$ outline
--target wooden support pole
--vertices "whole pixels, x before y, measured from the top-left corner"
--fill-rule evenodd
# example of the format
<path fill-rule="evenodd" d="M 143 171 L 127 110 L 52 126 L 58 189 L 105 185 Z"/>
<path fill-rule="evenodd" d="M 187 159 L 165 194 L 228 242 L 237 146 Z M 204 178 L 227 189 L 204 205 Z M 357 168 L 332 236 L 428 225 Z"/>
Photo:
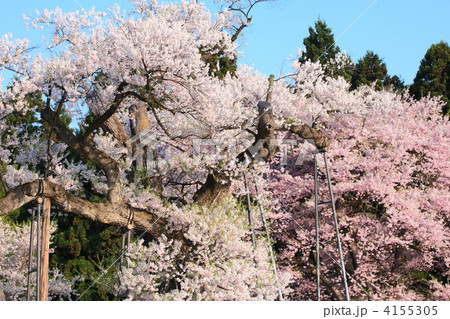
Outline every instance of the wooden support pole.
<path fill-rule="evenodd" d="M 6 298 L 2 289 L 0 287 L 0 301 L 6 301 Z"/>
<path fill-rule="evenodd" d="M 40 301 L 40 294 L 39 296 L 40 291 L 39 287 L 41 286 L 40 282 L 41 278 L 40 274 L 41 272 L 41 238 L 42 230 L 41 232 L 42 208 L 43 204 L 42 206 L 43 201 L 42 197 L 38 197 L 37 199 L 38 205 L 37 217 L 36 228 L 36 240 L 37 238 L 36 255 L 36 301 Z"/>
<path fill-rule="evenodd" d="M 269 77 L 268 82 L 269 80 L 269 85 L 266 97 L 266 102 L 271 103 L 272 103 L 272 97 L 274 81 L 274 76 L 272 73 Z"/>
<path fill-rule="evenodd" d="M 39 301 L 48 301 L 48 284 L 49 262 L 49 253 L 50 231 L 50 218 L 51 202 L 49 198 L 44 198 L 43 204 L 42 219 L 42 227 L 41 252 L 40 256 L 41 260 L 40 275 L 39 273 L 40 278 L 39 295 Z"/>

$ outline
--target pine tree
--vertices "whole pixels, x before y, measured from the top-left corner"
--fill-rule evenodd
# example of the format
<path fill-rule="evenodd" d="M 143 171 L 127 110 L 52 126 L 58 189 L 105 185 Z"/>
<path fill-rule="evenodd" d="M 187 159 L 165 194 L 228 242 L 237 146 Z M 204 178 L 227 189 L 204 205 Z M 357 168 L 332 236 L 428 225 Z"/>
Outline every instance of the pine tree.
<path fill-rule="evenodd" d="M 309 27 L 309 37 L 304 38 L 303 42 L 305 49 L 303 56 L 299 59 L 301 63 L 310 60 L 314 62 L 319 61 L 322 65 L 326 64 L 336 57 L 336 54 L 340 52 L 340 48 L 337 46 L 335 44 L 334 36 L 331 29 L 327 25 L 325 21 L 319 19 L 315 24 L 314 28 Z"/>
<path fill-rule="evenodd" d="M 432 96 L 442 96 L 442 100 L 447 103 L 443 108 L 443 113 L 449 115 L 450 115 L 450 84 L 449 80 L 450 76 L 450 48 L 447 42 L 441 41 L 440 43 L 431 45 L 421 62 L 421 63 L 413 83 L 410 89 L 411 93 L 417 98 L 420 98 L 429 94 Z"/>
<path fill-rule="evenodd" d="M 334 60 L 339 52 L 340 54 L 340 48 L 335 45 L 334 35 L 331 29 L 327 25 L 325 21 L 319 19 L 315 24 L 314 28 L 309 27 L 309 36 L 303 39 L 303 43 L 305 47 L 303 54 L 299 59 L 299 63 L 304 63 L 309 60 L 310 61 L 315 62 L 319 61 L 323 66 L 326 74 L 335 78 L 341 76 L 350 81 L 352 76 L 353 64 L 349 56 L 344 66 L 337 67 Z"/>
<path fill-rule="evenodd" d="M 383 83 L 387 76 L 387 69 L 386 65 L 379 56 L 372 51 L 367 51 L 364 57 L 358 60 L 355 67 L 355 71 L 352 80 L 352 88 L 355 89 L 362 85 L 370 85 L 374 82 L 376 82 L 375 87 L 376 89 L 380 89 L 383 87 Z"/>

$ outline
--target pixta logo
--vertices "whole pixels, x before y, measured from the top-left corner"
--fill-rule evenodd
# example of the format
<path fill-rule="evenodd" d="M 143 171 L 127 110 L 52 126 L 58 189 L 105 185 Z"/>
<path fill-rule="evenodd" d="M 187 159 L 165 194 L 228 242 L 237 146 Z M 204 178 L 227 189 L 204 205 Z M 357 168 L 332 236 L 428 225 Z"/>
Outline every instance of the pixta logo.
<path fill-rule="evenodd" d="M 127 144 L 129 154 L 133 154 L 137 168 L 145 171 L 148 176 L 155 176 L 164 174 L 169 167 L 169 162 L 173 155 L 171 154 L 173 150 L 168 143 L 171 140 L 167 137 L 159 137 L 150 130 L 144 130 L 130 139 Z"/>
<path fill-rule="evenodd" d="M 170 139 L 166 136 L 159 136 L 150 130 L 144 130 L 129 140 L 128 143 L 129 154 L 133 154 L 135 158 L 136 167 L 145 171 L 148 176 L 154 176 L 161 175 L 167 172 L 170 167 L 170 163 L 175 162 L 173 158 L 180 155 L 181 150 L 173 146 Z M 246 154 L 255 161 L 264 161 L 259 154 L 260 147 L 264 147 L 265 140 L 261 139 L 253 142 L 249 138 L 237 139 L 209 139 L 193 138 L 190 145 L 184 145 L 185 151 L 194 157 L 199 157 L 210 165 L 222 163 L 227 160 L 236 159 L 244 149 Z M 297 166 L 301 166 L 305 160 L 311 159 L 310 153 L 302 149 L 306 144 L 294 139 L 282 139 L 278 141 L 279 152 L 277 154 L 279 166 L 286 166 L 289 162 Z M 295 158 L 294 153 L 299 154 Z M 300 148 L 297 152 L 293 150 Z"/>

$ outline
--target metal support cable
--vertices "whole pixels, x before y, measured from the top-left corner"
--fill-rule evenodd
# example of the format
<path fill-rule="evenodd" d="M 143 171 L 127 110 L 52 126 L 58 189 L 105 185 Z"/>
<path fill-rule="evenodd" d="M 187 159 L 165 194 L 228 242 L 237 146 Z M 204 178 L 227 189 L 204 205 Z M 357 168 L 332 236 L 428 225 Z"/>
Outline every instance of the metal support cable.
<path fill-rule="evenodd" d="M 338 222 L 333 195 L 330 177 L 328 167 L 326 153 L 324 152 L 323 154 L 325 166 L 326 175 L 328 184 L 328 187 L 330 195 L 330 199 L 332 207 L 333 217 L 336 235 L 337 242 L 337 246 L 339 253 L 340 262 L 342 270 L 342 274 L 346 299 L 348 301 L 350 300 L 347 281 L 347 277 L 344 260 L 343 259 L 343 255 L 342 248 L 340 240 Z"/>
<path fill-rule="evenodd" d="M 253 246 L 256 247 L 255 233 L 253 219 L 251 205 L 250 198 L 250 194 L 248 184 L 247 176 L 245 172 L 243 173 L 244 177 L 245 186 L 247 202 L 248 217 L 249 223 L 251 230 L 251 238 Z"/>
<path fill-rule="evenodd" d="M 258 201 L 261 217 L 265 231 L 268 244 L 270 258 L 271 260 L 272 268 L 275 278 L 277 286 L 279 299 L 281 301 L 283 301 L 283 296 L 280 285 L 279 280 L 275 257 L 273 252 L 271 236 L 268 228 L 265 216 L 265 212 L 264 207 L 260 198 L 259 197 Z M 255 183 L 256 193 L 257 191 L 257 196 L 260 197 L 260 193 L 258 183 Z"/>

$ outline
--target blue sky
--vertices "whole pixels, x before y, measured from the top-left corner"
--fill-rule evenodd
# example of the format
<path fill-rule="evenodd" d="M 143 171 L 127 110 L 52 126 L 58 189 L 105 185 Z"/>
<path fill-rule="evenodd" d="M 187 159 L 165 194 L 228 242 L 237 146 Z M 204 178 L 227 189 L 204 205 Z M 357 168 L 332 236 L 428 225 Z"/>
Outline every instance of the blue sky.
<path fill-rule="evenodd" d="M 254 9 L 252 23 L 246 30 L 241 42 L 248 44 L 239 46 L 244 55 L 239 61 L 253 66 L 264 74 L 279 74 L 281 70 L 289 73 L 289 59 L 295 56 L 298 47 L 303 47 L 302 41 L 308 34 L 308 27 L 313 25 L 318 18 L 325 20 L 334 33 L 336 39 L 343 34 L 336 44 L 355 60 L 361 58 L 367 50 L 372 50 L 383 58 L 391 75 L 399 75 L 408 84 L 412 82 L 419 66 L 420 62 L 429 46 L 442 40 L 450 43 L 450 0 L 339 0 L 278 0 L 271 3 L 264 3 Z M 12 32 L 15 37 L 31 37 L 25 30 L 22 14 L 33 14 L 34 9 L 41 10 L 45 8 L 52 9 L 59 5 L 65 11 L 80 10 L 78 4 L 87 9 L 94 6 L 99 10 L 116 3 L 123 7 L 129 7 L 128 0 L 67 0 L 22 0 L 3 3 L 0 13 L 0 34 Z M 345 30 L 374 2 L 376 2 L 365 15 L 343 35 Z M 213 13 L 217 8 L 212 0 L 198 0 L 205 3 Z M 33 35 L 32 42 L 38 42 L 39 38 Z"/>

